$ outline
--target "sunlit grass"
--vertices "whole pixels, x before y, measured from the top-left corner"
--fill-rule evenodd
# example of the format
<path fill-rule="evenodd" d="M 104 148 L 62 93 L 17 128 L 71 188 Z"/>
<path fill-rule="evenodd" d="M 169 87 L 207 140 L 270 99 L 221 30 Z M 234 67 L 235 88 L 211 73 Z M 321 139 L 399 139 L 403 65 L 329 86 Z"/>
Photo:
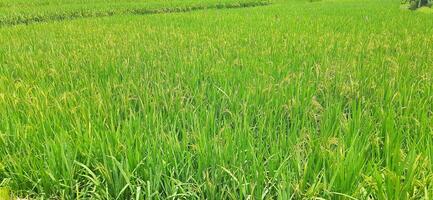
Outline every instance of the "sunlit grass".
<path fill-rule="evenodd" d="M 242 9 L 216 10 L 141 16 L 122 16 L 4 27 L 0 31 L 0 188 L 6 186 L 20 196 L 65 199 L 299 199 L 305 198 L 346 199 L 419 199 L 432 196 L 433 154 L 433 42 L 430 15 L 401 11 L 398 2 L 339 2 L 277 1 L 270 6 Z"/>

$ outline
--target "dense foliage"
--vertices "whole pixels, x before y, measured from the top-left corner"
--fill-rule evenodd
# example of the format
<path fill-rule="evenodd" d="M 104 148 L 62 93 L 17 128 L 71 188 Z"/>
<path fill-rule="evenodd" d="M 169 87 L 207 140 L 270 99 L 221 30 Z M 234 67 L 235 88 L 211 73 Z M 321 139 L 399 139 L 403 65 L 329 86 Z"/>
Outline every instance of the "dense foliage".
<path fill-rule="evenodd" d="M 433 22 L 429 14 L 403 11 L 392 1 L 377 1 L 327 0 L 318 2 L 279 0 L 271 5 L 238 9 L 210 9 L 191 12 L 142 15 L 127 13 L 109 17 L 91 17 L 71 20 L 2 26 L 0 32 L 0 186 L 21 197 L 64 199 L 367 199 L 431 199 L 433 195 L 433 49 Z M 53 4 L 54 0 L 39 0 L 28 4 L 28 9 L 19 11 L 24 15 L 40 12 L 39 7 L 71 11 L 70 0 Z M 25 4 L 26 0 L 1 0 L 4 9 L 12 9 L 15 3 Z M 88 2 L 85 7 L 100 8 L 99 0 Z M 117 2 L 115 7 L 132 6 L 125 2 Z M 170 8 L 165 0 L 160 5 Z M 11 10 L 5 16 L 15 16 Z"/>
<path fill-rule="evenodd" d="M 409 9 L 414 10 L 418 8 L 425 7 L 432 7 L 432 3 L 431 0 L 408 0 L 404 1 L 404 3 L 408 3 L 409 5 Z"/>

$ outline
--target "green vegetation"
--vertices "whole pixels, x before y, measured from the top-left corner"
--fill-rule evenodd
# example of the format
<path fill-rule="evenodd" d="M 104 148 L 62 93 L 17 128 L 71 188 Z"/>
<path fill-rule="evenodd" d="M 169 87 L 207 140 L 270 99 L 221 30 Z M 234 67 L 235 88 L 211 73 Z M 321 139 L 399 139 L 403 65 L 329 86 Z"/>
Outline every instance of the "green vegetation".
<path fill-rule="evenodd" d="M 431 15 L 402 11 L 396 1 L 372 1 L 331 0 L 319 2 L 280 0 L 266 6 L 237 9 L 215 9 L 190 12 L 149 15 L 128 14 L 25 25 L 2 26 L 0 32 L 0 187 L 7 187 L 20 197 L 67 199 L 324 199 L 428 199 L 433 197 L 433 34 Z M 38 6 L 50 1 L 36 1 L 28 5 L 31 12 L 38 13 Z M 15 0 L 1 0 L 4 9 L 10 9 Z M 97 7 L 96 3 L 79 5 L 90 9 Z M 131 5 L 116 2 L 116 8 Z M 57 3 L 64 9 L 70 4 Z M 15 1 L 24 5 L 25 0 Z"/>
<path fill-rule="evenodd" d="M 406 0 L 402 3 L 408 4 L 408 9 L 413 10 L 414 10 L 424 7 L 432 7 L 432 3 L 431 0 Z"/>
<path fill-rule="evenodd" d="M 142 15 L 147 14 L 167 13 L 176 12 L 186 12 L 195 10 L 210 9 L 236 8 L 260 6 L 269 4 L 269 1 L 257 0 L 192 0 L 156 1 L 142 0 L 131 2 L 128 1 L 120 3 L 114 0 L 104 1 L 93 0 L 86 3 L 79 1 L 69 1 L 63 0 L 59 1 L 45 0 L 43 1 L 27 2 L 5 2 L 0 8 L 0 27 L 10 25 L 27 24 L 41 22 L 58 21 L 72 19 L 94 17 L 100 17 L 117 15 L 136 14 Z"/>
<path fill-rule="evenodd" d="M 1 188 L 0 186 L 0 199 L 3 200 L 9 200 L 11 198 L 10 191 L 8 189 L 4 188 Z"/>

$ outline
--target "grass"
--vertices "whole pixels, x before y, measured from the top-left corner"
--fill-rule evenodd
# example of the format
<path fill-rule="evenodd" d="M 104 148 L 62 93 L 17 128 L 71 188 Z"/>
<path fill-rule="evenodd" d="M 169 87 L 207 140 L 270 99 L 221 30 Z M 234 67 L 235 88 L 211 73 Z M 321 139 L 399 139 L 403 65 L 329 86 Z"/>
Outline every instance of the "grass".
<path fill-rule="evenodd" d="M 67 20 L 80 18 L 99 17 L 104 17 L 108 16 L 133 14 L 138 15 L 179 12 L 187 12 L 196 10 L 211 9 L 238 8 L 268 5 L 269 1 L 257 0 L 195 0 L 181 1 L 177 0 L 165 1 L 160 0 L 152 1 L 146 0 L 126 2 L 120 3 L 112 0 L 104 1 L 100 1 L 96 0 L 87 2 L 62 0 L 60 1 L 47 0 L 31 2 L 19 2 L 12 3 L 4 0 L 3 7 L 0 5 L 0 26 L 11 26 L 15 25 Z"/>
<path fill-rule="evenodd" d="M 9 200 L 10 198 L 10 191 L 8 189 L 4 188 L 0 188 L 0 199 L 5 200 Z"/>
<path fill-rule="evenodd" d="M 20 197 L 69 199 L 322 199 L 427 199 L 433 197 L 433 134 L 433 45 L 431 16 L 416 12 L 404 12 L 394 1 L 329 1 L 317 2 L 280 0 L 269 6 L 243 9 L 213 10 L 140 16 L 124 15 L 27 25 L 7 26 L 0 29 L 0 122 L 0 187 L 7 187 Z"/>
<path fill-rule="evenodd" d="M 425 7 L 423 7 L 416 10 L 419 12 L 429 14 L 433 13 L 433 9 L 431 8 Z"/>

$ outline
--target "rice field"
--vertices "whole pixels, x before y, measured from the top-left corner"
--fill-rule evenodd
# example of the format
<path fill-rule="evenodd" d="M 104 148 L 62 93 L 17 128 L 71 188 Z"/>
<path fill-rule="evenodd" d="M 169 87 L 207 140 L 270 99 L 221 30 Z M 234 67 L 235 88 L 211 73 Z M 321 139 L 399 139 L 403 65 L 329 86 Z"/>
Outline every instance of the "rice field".
<path fill-rule="evenodd" d="M 244 0 L 197 0 L 193 1 L 145 0 L 0 0 L 0 195 L 31 199 L 344 199 L 432 199 L 433 193 L 433 22 L 431 13 L 401 10 L 399 1 L 349 0 L 325 0 L 321 1 L 295 0 L 252 1 Z"/>

